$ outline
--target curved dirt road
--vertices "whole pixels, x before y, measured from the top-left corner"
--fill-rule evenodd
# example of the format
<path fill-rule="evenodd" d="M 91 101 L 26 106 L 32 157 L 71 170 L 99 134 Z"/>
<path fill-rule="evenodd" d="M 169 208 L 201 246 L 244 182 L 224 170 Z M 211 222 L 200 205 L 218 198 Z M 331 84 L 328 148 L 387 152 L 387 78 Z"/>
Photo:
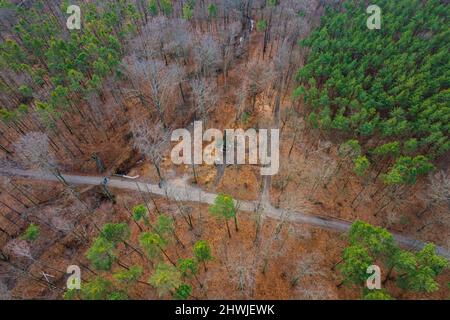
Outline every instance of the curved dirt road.
<path fill-rule="evenodd" d="M 217 194 L 204 191 L 200 188 L 189 185 L 185 179 L 175 179 L 167 181 L 162 188 L 155 184 L 117 178 L 110 178 L 108 182 L 108 187 L 136 191 L 149 192 L 153 194 L 163 196 L 174 200 L 212 204 Z M 340 232 L 347 232 L 352 222 L 350 222 L 334 218 L 308 214 L 297 211 L 288 211 L 275 208 L 266 201 L 259 203 L 255 201 L 238 201 L 239 209 L 243 211 L 252 212 L 259 206 L 260 210 L 264 210 L 264 214 L 269 218 L 279 219 L 284 215 L 286 219 L 293 222 L 306 224 L 322 228 Z M 6 172 L 0 172 L 0 174 L 4 174 L 25 177 L 37 180 L 58 181 L 56 177 L 48 173 L 17 169 L 10 169 Z M 105 177 L 101 176 L 86 176 L 80 175 L 64 174 L 63 177 L 69 183 L 77 185 L 100 185 Z M 421 249 L 425 244 L 424 242 L 405 236 L 394 233 L 394 236 L 399 245 L 412 249 Z M 437 247 L 438 253 L 450 260 L 450 251 L 442 247 Z"/>

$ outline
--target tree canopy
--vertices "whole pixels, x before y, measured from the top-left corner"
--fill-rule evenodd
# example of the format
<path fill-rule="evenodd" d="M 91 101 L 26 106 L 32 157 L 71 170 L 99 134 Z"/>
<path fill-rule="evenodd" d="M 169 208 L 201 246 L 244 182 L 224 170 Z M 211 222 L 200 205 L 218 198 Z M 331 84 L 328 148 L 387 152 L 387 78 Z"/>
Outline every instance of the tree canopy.
<path fill-rule="evenodd" d="M 449 132 L 450 108 L 447 103 L 449 95 L 448 79 L 450 62 L 448 52 L 450 36 L 446 23 L 447 7 L 442 1 L 401 0 L 397 1 L 381 0 L 375 2 L 382 10 L 382 24 L 380 30 L 369 30 L 366 25 L 366 3 L 362 1 L 347 1 L 339 8 L 327 8 L 327 13 L 322 17 L 320 26 L 299 44 L 310 49 L 306 64 L 298 71 L 297 77 L 301 84 L 294 92 L 294 97 L 302 99 L 308 106 L 310 124 L 325 130 L 337 130 L 360 141 L 369 160 L 384 145 L 397 147 L 395 153 L 396 161 L 386 174 L 380 177 L 387 184 L 413 184 L 419 175 L 429 172 L 434 167 L 428 162 L 450 150 Z M 355 164 L 355 170 L 359 175 L 366 169 L 367 161 L 360 157 Z M 379 146 L 374 147 L 365 145 L 369 138 L 375 138 Z"/>
<path fill-rule="evenodd" d="M 400 248 L 396 243 L 393 235 L 386 230 L 380 227 L 376 227 L 362 221 L 356 221 L 352 225 L 349 231 L 348 239 L 349 245 L 344 249 L 342 262 L 337 266 L 343 277 L 343 283 L 357 286 L 363 288 L 368 277 L 367 268 L 371 265 L 379 265 L 384 272 L 384 283 L 390 280 L 395 280 L 395 283 L 398 287 L 408 291 L 417 292 L 433 292 L 439 289 L 439 287 L 436 277 L 448 268 L 448 261 L 437 254 L 436 246 L 430 243 L 426 244 L 421 250 L 415 253 Z M 376 292 L 365 289 L 364 299 L 386 299 L 390 297 L 387 292 L 378 290 Z"/>

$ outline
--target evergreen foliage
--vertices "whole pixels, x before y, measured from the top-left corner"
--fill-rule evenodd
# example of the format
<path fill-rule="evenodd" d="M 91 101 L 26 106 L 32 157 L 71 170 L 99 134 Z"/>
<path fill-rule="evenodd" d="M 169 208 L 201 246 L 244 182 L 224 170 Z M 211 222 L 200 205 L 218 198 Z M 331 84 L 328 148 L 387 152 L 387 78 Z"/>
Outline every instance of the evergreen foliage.
<path fill-rule="evenodd" d="M 320 27 L 307 38 L 301 41 L 301 45 L 310 48 L 307 62 L 298 72 L 297 77 L 301 84 L 294 92 L 293 97 L 302 98 L 309 108 L 308 120 L 313 127 L 319 127 L 325 130 L 337 130 L 362 142 L 374 137 L 379 146 L 366 151 L 368 160 L 385 145 L 397 147 L 393 155 L 396 161 L 381 180 L 388 184 L 404 184 L 415 183 L 417 176 L 428 172 L 434 168 L 428 162 L 450 150 L 449 68 L 450 62 L 448 53 L 450 40 L 450 34 L 447 27 L 448 7 L 441 1 L 401 0 L 397 1 L 379 0 L 372 3 L 380 6 L 382 13 L 381 30 L 368 30 L 367 25 L 366 1 L 346 1 L 338 11 L 329 9 L 322 18 Z"/>

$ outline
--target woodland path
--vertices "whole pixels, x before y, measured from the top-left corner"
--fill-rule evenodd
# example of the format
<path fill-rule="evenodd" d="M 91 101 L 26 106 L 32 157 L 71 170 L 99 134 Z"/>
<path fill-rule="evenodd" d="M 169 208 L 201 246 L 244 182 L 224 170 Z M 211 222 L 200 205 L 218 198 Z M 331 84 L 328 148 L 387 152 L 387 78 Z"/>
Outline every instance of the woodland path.
<path fill-rule="evenodd" d="M 188 183 L 188 179 L 182 178 L 169 179 L 160 189 L 157 183 L 147 183 L 142 181 L 132 180 L 127 180 L 120 178 L 109 178 L 108 187 L 135 191 L 146 192 L 165 197 L 171 200 L 203 203 L 208 204 L 212 204 L 217 195 L 216 193 L 207 192 L 198 187 L 193 186 Z M 348 231 L 352 222 L 335 218 L 277 208 L 273 207 L 269 201 L 243 201 L 237 200 L 236 204 L 241 211 L 252 212 L 259 210 L 267 217 L 275 219 L 285 219 L 292 222 L 304 224 L 344 233 Z M 10 175 L 19 176 L 42 181 L 59 181 L 56 177 L 48 173 L 18 169 L 10 169 L 6 172 L 0 172 L 3 175 Z M 67 174 L 63 174 L 64 179 L 70 184 L 79 185 L 100 185 L 105 177 L 101 176 Z M 409 249 L 419 250 L 426 244 L 419 240 L 406 236 L 395 233 L 393 234 L 398 244 Z M 450 260 L 450 252 L 445 248 L 437 246 L 438 253 Z"/>

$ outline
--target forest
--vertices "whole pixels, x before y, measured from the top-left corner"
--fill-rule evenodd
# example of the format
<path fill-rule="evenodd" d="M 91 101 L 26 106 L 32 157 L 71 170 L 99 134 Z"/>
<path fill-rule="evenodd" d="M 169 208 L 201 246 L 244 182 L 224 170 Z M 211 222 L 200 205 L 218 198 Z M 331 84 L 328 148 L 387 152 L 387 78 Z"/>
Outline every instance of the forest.
<path fill-rule="evenodd" d="M 450 90 L 450 30 L 446 27 L 450 12 L 448 0 L 431 0 L 241 0 L 0 0 L 0 300 L 191 300 L 228 299 L 261 300 L 445 300 L 450 298 Z M 182 152 L 188 160 L 212 151 L 225 161 L 173 161 L 178 137 L 198 137 L 197 123 L 206 131 L 202 138 L 209 141 Z M 371 30 L 368 18 L 380 13 L 380 26 Z M 247 134 L 230 142 L 229 128 Z M 248 153 L 248 161 L 234 162 L 240 151 Z M 261 173 L 277 159 L 277 172 Z M 278 140 L 262 138 L 265 132 L 277 132 Z M 258 161 L 249 155 L 258 142 Z M 260 132 L 253 144 L 248 134 Z M 375 5 L 380 12 L 371 13 L 367 6 Z"/>

